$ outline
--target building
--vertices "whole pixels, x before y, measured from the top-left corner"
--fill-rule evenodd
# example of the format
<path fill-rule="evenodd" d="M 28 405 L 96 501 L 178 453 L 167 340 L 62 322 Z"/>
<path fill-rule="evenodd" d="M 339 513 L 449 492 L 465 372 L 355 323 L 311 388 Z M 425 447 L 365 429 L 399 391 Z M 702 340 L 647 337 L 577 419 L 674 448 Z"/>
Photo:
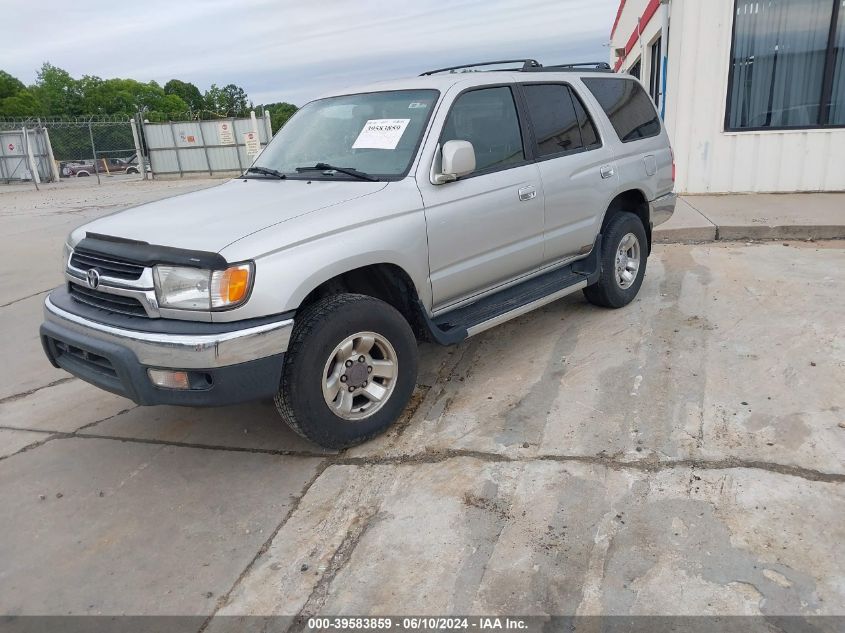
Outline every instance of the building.
<path fill-rule="evenodd" d="M 618 71 L 637 75 L 649 91 L 664 119 L 674 147 L 677 170 L 677 192 L 690 193 L 845 191 L 845 0 L 621 0 L 611 36 L 611 64 Z"/>

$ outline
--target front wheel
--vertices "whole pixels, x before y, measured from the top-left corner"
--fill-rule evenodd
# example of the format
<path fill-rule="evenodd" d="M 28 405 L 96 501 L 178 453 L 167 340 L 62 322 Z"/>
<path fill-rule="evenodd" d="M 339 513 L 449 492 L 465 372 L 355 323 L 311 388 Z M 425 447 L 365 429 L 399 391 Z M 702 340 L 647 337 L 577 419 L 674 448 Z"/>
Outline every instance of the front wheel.
<path fill-rule="evenodd" d="M 584 289 L 585 297 L 593 304 L 610 308 L 620 308 L 630 303 L 637 295 L 642 284 L 646 269 L 648 246 L 645 229 L 639 217 L 629 212 L 620 212 L 613 216 L 604 231 L 600 256 L 601 266 L 601 274 L 598 282 Z"/>
<path fill-rule="evenodd" d="M 338 449 L 361 443 L 384 431 L 402 414 L 415 387 L 417 374 L 417 344 L 412 330 L 402 315 L 387 303 L 364 295 L 340 294 L 325 298 L 306 308 L 296 317 L 296 324 L 285 359 L 281 385 L 275 401 L 279 413 L 292 429 L 309 440 L 324 447 Z"/>

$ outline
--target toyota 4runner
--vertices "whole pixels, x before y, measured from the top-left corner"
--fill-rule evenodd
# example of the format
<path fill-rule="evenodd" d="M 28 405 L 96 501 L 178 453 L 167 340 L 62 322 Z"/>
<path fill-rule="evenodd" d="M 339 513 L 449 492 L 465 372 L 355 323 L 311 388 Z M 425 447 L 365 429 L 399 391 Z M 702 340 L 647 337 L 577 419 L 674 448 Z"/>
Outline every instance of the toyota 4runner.
<path fill-rule="evenodd" d="M 637 79 L 612 73 L 605 64 L 542 67 L 535 60 L 521 60 L 507 71 L 467 72 L 471 67 L 449 68 L 345 92 L 311 102 L 297 112 L 240 178 L 205 190 L 135 207 L 94 221 L 71 232 L 64 249 L 65 283 L 46 298 L 41 338 L 50 362 L 89 382 L 142 404 L 219 405 L 273 396 L 281 417 L 297 432 L 321 446 L 339 448 L 361 442 L 384 430 L 404 411 L 416 383 L 418 338 L 451 345 L 580 289 L 593 304 L 618 309 L 632 301 L 642 285 L 654 226 L 668 219 L 675 207 L 673 157 L 662 121 Z"/>

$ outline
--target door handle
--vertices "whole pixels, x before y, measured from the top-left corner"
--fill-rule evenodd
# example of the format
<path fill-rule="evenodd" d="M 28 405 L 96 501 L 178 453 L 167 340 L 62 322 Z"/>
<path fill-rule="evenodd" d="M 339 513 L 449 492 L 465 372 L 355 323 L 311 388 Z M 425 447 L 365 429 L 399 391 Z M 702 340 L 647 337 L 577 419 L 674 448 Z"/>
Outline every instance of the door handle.
<path fill-rule="evenodd" d="M 615 169 L 613 165 L 607 164 L 609 165 L 604 165 L 600 168 L 601 178 L 606 179 L 612 178 L 615 174 Z"/>
<path fill-rule="evenodd" d="M 528 201 L 536 198 L 537 193 L 535 187 L 531 186 L 519 188 L 518 192 L 519 200 L 522 201 Z"/>

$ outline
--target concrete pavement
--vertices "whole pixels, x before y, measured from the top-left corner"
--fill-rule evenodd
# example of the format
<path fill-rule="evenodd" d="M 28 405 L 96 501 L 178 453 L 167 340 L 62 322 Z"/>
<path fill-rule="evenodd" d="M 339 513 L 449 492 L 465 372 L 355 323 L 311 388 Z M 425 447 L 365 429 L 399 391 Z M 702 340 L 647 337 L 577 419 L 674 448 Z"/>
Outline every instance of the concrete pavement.
<path fill-rule="evenodd" d="M 0 614 L 172 614 L 218 616 L 206 630 L 226 629 L 225 615 L 518 613 L 523 614 L 845 615 L 845 399 L 845 342 L 841 325 L 845 296 L 839 272 L 845 265 L 843 242 L 657 244 L 638 300 L 622 311 L 599 310 L 574 295 L 451 348 L 422 345 L 419 387 L 407 414 L 386 436 L 339 454 L 310 445 L 284 427 L 268 402 L 210 410 L 170 407 L 142 408 L 49 368 L 37 341 L 41 296 L 28 297 L 13 275 L 0 278 L 0 318 L 8 352 L 0 376 Z M 4 264 L 27 267 L 48 286 L 58 282 L 58 267 L 48 250 L 61 247 L 69 200 L 60 199 L 30 228 L 25 217 L 14 219 L 22 239 L 36 231 L 51 235 Z M 106 211 L 91 204 L 79 210 L 87 218 Z"/>

